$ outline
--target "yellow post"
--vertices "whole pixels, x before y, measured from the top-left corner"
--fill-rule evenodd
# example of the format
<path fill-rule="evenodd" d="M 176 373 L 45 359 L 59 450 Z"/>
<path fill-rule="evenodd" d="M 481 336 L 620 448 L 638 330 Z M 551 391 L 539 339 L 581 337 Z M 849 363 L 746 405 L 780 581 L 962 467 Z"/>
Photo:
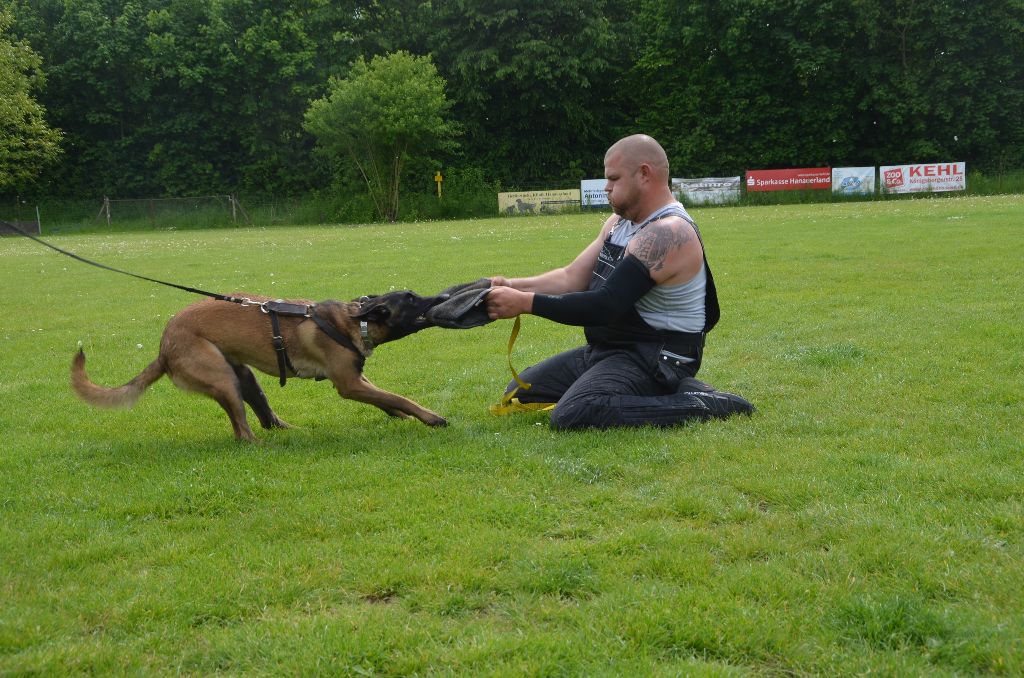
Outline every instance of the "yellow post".
<path fill-rule="evenodd" d="M 437 184 L 437 195 L 440 200 L 442 196 L 442 187 L 443 177 L 440 171 L 437 171 L 435 175 L 434 179 Z"/>

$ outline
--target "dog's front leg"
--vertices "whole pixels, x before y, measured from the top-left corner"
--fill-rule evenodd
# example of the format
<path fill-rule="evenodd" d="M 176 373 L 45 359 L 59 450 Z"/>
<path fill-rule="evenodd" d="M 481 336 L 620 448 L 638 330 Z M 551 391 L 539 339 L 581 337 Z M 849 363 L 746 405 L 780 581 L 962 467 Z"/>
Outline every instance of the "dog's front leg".
<path fill-rule="evenodd" d="M 414 417 L 429 426 L 446 426 L 447 422 L 443 417 L 421 406 L 417 403 L 400 395 L 378 388 L 362 375 L 357 377 L 332 380 L 338 392 L 342 397 L 373 405 L 392 416 Z"/>

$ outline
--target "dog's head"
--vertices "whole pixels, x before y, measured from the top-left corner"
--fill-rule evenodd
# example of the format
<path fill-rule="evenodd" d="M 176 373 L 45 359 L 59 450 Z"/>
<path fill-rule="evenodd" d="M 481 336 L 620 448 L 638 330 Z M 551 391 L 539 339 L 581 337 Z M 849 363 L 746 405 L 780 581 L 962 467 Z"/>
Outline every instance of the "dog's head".
<path fill-rule="evenodd" d="M 403 290 L 375 296 L 364 296 L 355 300 L 358 304 L 358 308 L 352 317 L 374 327 L 373 341 L 378 344 L 399 339 L 436 324 L 426 316 L 429 310 L 438 304 L 449 299 L 447 294 L 429 297 L 423 297 L 411 291 Z"/>

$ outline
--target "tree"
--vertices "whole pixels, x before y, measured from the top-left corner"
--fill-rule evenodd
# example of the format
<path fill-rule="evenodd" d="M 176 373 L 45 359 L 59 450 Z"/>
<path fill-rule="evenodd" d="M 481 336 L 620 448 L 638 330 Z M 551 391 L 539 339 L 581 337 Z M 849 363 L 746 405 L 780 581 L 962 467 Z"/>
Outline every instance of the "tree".
<path fill-rule="evenodd" d="M 714 3 L 641 0 L 641 23 L 651 28 L 632 77 L 644 106 L 638 116 L 642 128 L 662 140 L 679 171 L 737 173 L 746 168 L 838 164 L 880 164 L 958 160 L 987 169 L 1020 162 L 1024 128 L 1020 112 L 1024 103 L 1024 5 L 1018 0 L 992 0 L 988 2 L 896 0 L 724 0 Z"/>
<path fill-rule="evenodd" d="M 859 68 L 870 83 L 869 93 L 859 102 L 858 112 L 871 121 L 871 138 L 863 141 L 879 164 L 914 161 L 963 160 L 976 169 L 1003 171 L 1007 163 L 1020 167 L 1024 146 L 1024 10 L 1021 0 L 993 0 L 983 3 L 948 0 L 924 3 L 913 0 L 854 0 L 858 32 L 867 37 L 867 57 Z"/>
<path fill-rule="evenodd" d="M 61 131 L 49 127 L 45 119 L 45 111 L 31 93 L 44 83 L 40 57 L 24 42 L 6 38 L 7 31 L 13 24 L 13 17 L 5 11 L 0 11 L 0 191 L 17 187 L 19 183 L 34 179 L 44 165 L 56 159 L 60 153 Z"/>
<path fill-rule="evenodd" d="M 347 158 L 354 163 L 366 184 L 380 217 L 392 222 L 397 219 L 399 207 L 399 185 L 404 165 L 412 158 L 422 157 L 433 151 L 452 148 L 457 127 L 445 117 L 451 106 L 444 92 L 445 83 L 429 57 L 419 57 L 401 51 L 385 56 L 377 56 L 368 62 L 361 58 L 354 62 L 347 78 L 330 80 L 328 96 L 312 102 L 305 116 L 305 129 L 316 137 L 323 152 L 339 160 Z"/>
<path fill-rule="evenodd" d="M 14 68 L 61 137 L 66 162 L 50 164 L 30 187 L 56 195 L 152 196 L 241 191 L 266 195 L 299 195 L 330 182 L 330 167 L 311 153 L 316 140 L 303 125 L 312 100 L 326 95 L 330 76 L 345 77 L 353 60 L 402 51 L 431 56 L 452 107 L 444 113 L 463 130 L 459 152 L 403 161 L 402 186 L 418 172 L 427 191 L 433 188 L 427 161 L 442 160 L 446 169 L 475 168 L 507 187 L 547 187 L 601 173 L 603 151 L 614 139 L 633 132 L 649 132 L 664 144 L 679 174 L 737 173 L 747 168 L 828 164 L 872 164 L 949 159 L 964 160 L 974 169 L 1002 171 L 1022 167 L 1024 141 L 1024 0 L 719 0 L 239 0 L 0 0 L 14 18 L 11 44 L 28 44 L 46 66 L 45 90 L 36 65 Z M 23 59 L 24 49 L 6 49 L 3 83 L 12 87 L 11 54 Z M 0 95 L 7 117 L 23 97 Z M 5 153 L 16 136 L 4 129 Z M 37 169 L 41 163 L 16 161 L 17 167 Z M 351 178 L 363 182 L 349 160 Z"/>
<path fill-rule="evenodd" d="M 310 99 L 321 94 L 328 75 L 317 72 L 317 52 L 323 40 L 308 33 L 313 13 L 323 3 L 307 0 L 283 3 L 272 0 L 180 0 L 149 12 L 146 19 L 145 53 L 140 60 L 152 84 L 148 106 L 161 112 L 144 130 L 152 141 L 149 156 L 150 173 L 158 178 L 162 190 L 173 193 L 244 190 L 259 193 L 301 193 L 309 189 L 312 176 L 308 160 L 314 141 L 302 132 L 302 119 Z"/>
<path fill-rule="evenodd" d="M 329 180 L 326 170 L 309 159 L 315 142 L 301 127 L 309 100 L 323 94 L 328 77 L 360 52 L 346 37 L 358 24 L 354 4 L 364 0 L 291 0 L 286 3 L 262 0 L 0 0 L 13 6 L 19 32 L 42 55 L 47 66 L 47 89 L 41 96 L 52 122 L 64 131 L 68 162 L 45 174 L 50 192 L 67 195 L 107 195 L 123 197 L 244 191 L 266 195 L 301 194 Z"/>
<path fill-rule="evenodd" d="M 637 103 L 629 82 L 620 81 L 632 59 L 634 37 L 640 29 L 633 23 L 633 0 L 492 0 L 485 2 L 466 0 L 433 0 L 421 23 L 431 28 L 424 41 L 450 85 L 456 119 L 466 128 L 467 161 L 483 167 L 490 175 L 508 182 L 547 182 L 592 176 L 602 171 L 603 154 L 618 129 L 630 126 Z"/>
<path fill-rule="evenodd" d="M 23 35 L 43 57 L 47 67 L 47 88 L 41 95 L 51 120 L 64 132 L 65 161 L 40 177 L 47 190 L 66 195 L 131 195 L 133 191 L 152 196 L 152 185 L 146 165 L 146 157 L 149 147 L 138 132 L 155 113 L 147 104 L 151 84 L 139 66 L 144 42 L 144 0 L 19 0 L 12 3 Z"/>
<path fill-rule="evenodd" d="M 804 2 L 797 0 L 726 0 L 716 3 L 691 2 L 676 6 L 663 0 L 643 0 L 642 21 L 653 28 L 633 72 L 640 99 L 647 102 L 637 116 L 642 128 L 663 141 L 677 173 L 738 173 L 747 168 L 827 164 L 857 147 L 850 107 L 864 96 L 863 82 L 851 60 L 856 58 L 858 37 L 852 30 L 848 4 L 836 1 Z"/>

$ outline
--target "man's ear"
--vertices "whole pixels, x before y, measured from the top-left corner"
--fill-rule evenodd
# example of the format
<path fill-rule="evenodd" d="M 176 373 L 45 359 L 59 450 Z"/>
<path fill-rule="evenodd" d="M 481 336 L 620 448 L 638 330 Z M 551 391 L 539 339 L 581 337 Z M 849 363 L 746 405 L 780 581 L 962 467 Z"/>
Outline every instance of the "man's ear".
<path fill-rule="evenodd" d="M 391 316 L 391 311 L 386 303 L 377 303 L 370 301 L 361 305 L 359 311 L 352 316 L 362 320 L 382 322 Z"/>

